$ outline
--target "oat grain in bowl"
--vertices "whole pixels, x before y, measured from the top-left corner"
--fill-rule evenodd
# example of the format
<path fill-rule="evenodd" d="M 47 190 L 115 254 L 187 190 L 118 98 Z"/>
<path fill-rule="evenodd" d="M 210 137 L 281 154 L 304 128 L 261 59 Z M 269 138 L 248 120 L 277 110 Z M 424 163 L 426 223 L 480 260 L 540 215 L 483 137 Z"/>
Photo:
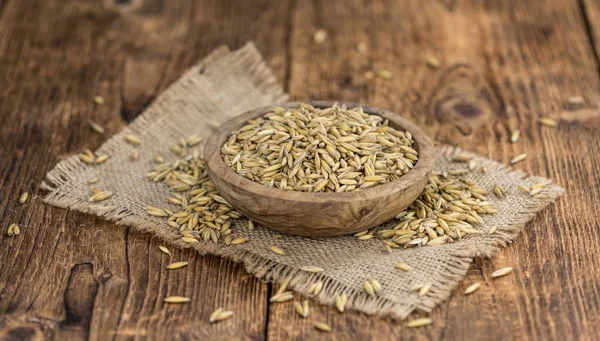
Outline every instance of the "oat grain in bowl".
<path fill-rule="evenodd" d="M 222 147 L 221 152 L 225 164 L 244 177 L 264 185 L 285 190 L 309 192 L 348 192 L 369 188 L 395 180 L 408 172 L 418 161 L 418 153 L 414 148 L 414 141 L 410 132 L 398 130 L 388 125 L 388 121 L 377 115 L 367 114 L 359 107 L 350 109 L 336 105 L 320 109 L 307 104 L 300 104 L 299 107 L 287 109 L 275 107 L 268 113 L 258 119 L 250 120 L 242 127 L 230 133 L 228 139 Z"/>

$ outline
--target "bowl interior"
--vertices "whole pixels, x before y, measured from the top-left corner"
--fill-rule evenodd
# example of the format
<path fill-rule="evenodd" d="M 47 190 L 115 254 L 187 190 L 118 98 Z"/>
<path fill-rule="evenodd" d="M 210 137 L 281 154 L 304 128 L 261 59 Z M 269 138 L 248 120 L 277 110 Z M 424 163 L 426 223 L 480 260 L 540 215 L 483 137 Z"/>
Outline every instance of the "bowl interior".
<path fill-rule="evenodd" d="M 428 173 L 432 170 L 435 150 L 431 141 L 416 125 L 398 115 L 377 107 L 345 102 L 321 101 L 305 102 L 317 108 L 330 107 L 336 103 L 351 108 L 362 106 L 364 112 L 381 116 L 389 120 L 389 125 L 394 128 L 411 132 L 415 143 L 415 148 L 419 153 L 419 158 L 415 166 L 408 172 L 402 176 L 388 183 L 379 185 L 356 192 L 342 192 L 338 193 L 326 192 L 310 192 L 288 191 L 266 186 L 241 176 L 225 164 L 221 156 L 220 149 L 227 139 L 230 132 L 243 126 L 248 120 L 262 116 L 270 111 L 271 106 L 250 111 L 241 115 L 219 127 L 207 141 L 204 154 L 207 158 L 208 166 L 214 174 L 221 177 L 232 185 L 242 187 L 251 192 L 259 193 L 263 196 L 268 196 L 275 199 L 284 197 L 295 201 L 322 202 L 358 200 L 369 200 L 393 191 L 399 191 L 409 186 L 420 178 L 424 171 Z M 279 106 L 286 108 L 297 107 L 300 102 L 289 102 Z"/>

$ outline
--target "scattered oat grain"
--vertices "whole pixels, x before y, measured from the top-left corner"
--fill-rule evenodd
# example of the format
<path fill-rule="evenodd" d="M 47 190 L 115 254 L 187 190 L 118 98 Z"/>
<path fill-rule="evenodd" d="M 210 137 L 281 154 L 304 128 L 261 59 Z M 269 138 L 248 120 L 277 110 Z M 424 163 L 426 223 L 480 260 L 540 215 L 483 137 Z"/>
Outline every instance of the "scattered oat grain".
<path fill-rule="evenodd" d="M 345 293 L 341 293 L 343 294 L 336 296 L 335 301 L 336 308 L 337 308 L 340 313 L 342 313 L 344 312 L 347 301 L 347 296 Z"/>
<path fill-rule="evenodd" d="M 477 164 L 475 160 L 471 160 L 468 165 L 469 170 L 471 170 L 471 171 L 475 169 L 477 165 Z"/>
<path fill-rule="evenodd" d="M 419 289 L 419 293 L 418 294 L 419 296 L 423 296 L 427 294 L 430 290 L 432 286 L 432 284 L 430 283 L 428 283 L 424 285 Z"/>
<path fill-rule="evenodd" d="M 209 319 L 209 323 L 212 323 L 222 321 L 227 319 L 233 316 L 233 311 L 224 311 L 221 307 L 214 312 L 210 315 Z"/>
<path fill-rule="evenodd" d="M 533 185 L 532 184 L 531 189 L 542 188 L 546 186 L 546 184 L 542 183 L 537 183 Z"/>
<path fill-rule="evenodd" d="M 105 154 L 98 156 L 95 161 L 96 164 L 100 164 L 104 162 L 110 158 L 110 156 Z"/>
<path fill-rule="evenodd" d="M 188 147 L 192 147 L 198 145 L 203 140 L 201 136 L 197 134 L 195 134 L 190 136 L 185 140 Z"/>
<path fill-rule="evenodd" d="M 94 96 L 93 100 L 94 102 L 95 103 L 99 105 L 103 105 L 105 102 L 104 98 L 100 96 Z"/>
<path fill-rule="evenodd" d="M 470 294 L 476 291 L 481 285 L 482 284 L 478 282 L 476 283 L 475 283 L 466 288 L 465 292 L 463 293 L 466 295 Z"/>
<path fill-rule="evenodd" d="M 90 121 L 90 126 L 92 130 L 100 134 L 104 134 L 105 133 L 105 129 L 100 125 L 94 122 L 95 121 Z"/>
<path fill-rule="evenodd" d="M 308 272 L 311 272 L 316 273 L 324 271 L 324 269 L 320 267 L 314 266 L 303 266 L 305 267 L 301 267 L 301 270 Z"/>
<path fill-rule="evenodd" d="M 7 230 L 7 236 L 11 236 L 16 235 L 15 230 L 15 229 L 19 229 L 19 233 L 20 231 L 20 229 L 17 224 L 13 223 L 11 224 L 10 224 Z"/>
<path fill-rule="evenodd" d="M 375 296 L 375 292 L 369 280 L 368 280 L 363 283 L 363 287 L 365 291 L 368 295 L 373 296 Z"/>
<path fill-rule="evenodd" d="M 323 29 L 320 29 L 316 31 L 313 37 L 313 41 L 318 44 L 320 44 L 324 42 L 327 38 L 327 31 Z"/>
<path fill-rule="evenodd" d="M 426 61 L 428 66 L 433 69 L 437 69 L 439 68 L 441 64 L 439 60 L 439 59 L 434 56 L 429 56 Z"/>
<path fill-rule="evenodd" d="M 164 159 L 161 155 L 157 154 L 155 155 L 154 156 L 153 161 L 156 163 L 160 164 L 164 163 Z"/>
<path fill-rule="evenodd" d="M 285 253 L 282 249 L 276 246 L 271 246 L 270 249 L 275 253 L 280 255 L 284 255 Z"/>
<path fill-rule="evenodd" d="M 411 270 L 411 268 L 407 263 L 401 262 L 396 264 L 395 265 L 396 268 L 407 272 Z"/>
<path fill-rule="evenodd" d="M 287 277 L 282 283 L 278 289 L 276 293 L 276 294 L 280 294 L 286 291 L 288 287 L 290 280 L 291 282 L 291 277 Z"/>
<path fill-rule="evenodd" d="M 125 140 L 129 143 L 135 145 L 140 145 L 141 143 L 141 142 L 140 138 L 134 135 L 130 134 L 126 134 L 125 136 Z"/>
<path fill-rule="evenodd" d="M 373 290 L 375 294 L 380 295 L 382 292 L 382 287 L 380 283 L 375 279 L 371 278 L 369 281 Z"/>
<path fill-rule="evenodd" d="M 164 246 L 160 245 L 159 248 L 162 252 L 170 256 L 171 254 L 168 248 Z"/>
<path fill-rule="evenodd" d="M 539 118 L 538 121 L 538 123 L 544 126 L 555 128 L 558 126 L 558 122 L 556 120 L 548 118 Z"/>
<path fill-rule="evenodd" d="M 187 297 L 179 296 L 169 296 L 164 298 L 164 302 L 167 303 L 186 303 L 191 301 L 191 299 Z"/>
<path fill-rule="evenodd" d="M 246 242 L 247 240 L 247 238 L 243 238 L 239 237 L 241 238 L 236 238 L 231 241 L 231 244 L 236 245 L 242 244 Z"/>
<path fill-rule="evenodd" d="M 279 303 L 285 302 L 290 300 L 293 299 L 293 293 L 289 291 L 287 291 L 275 295 L 270 298 L 270 302 L 274 302 Z"/>
<path fill-rule="evenodd" d="M 109 191 L 100 191 L 96 193 L 89 198 L 89 202 L 94 202 L 106 200 L 112 197 L 113 193 Z"/>
<path fill-rule="evenodd" d="M 525 152 L 514 157 L 510 162 L 511 164 L 515 164 L 520 162 L 526 159 L 527 155 Z"/>
<path fill-rule="evenodd" d="M 82 153 L 78 155 L 78 156 L 81 161 L 87 164 L 94 164 L 95 162 L 95 158 L 93 154 L 91 155 L 90 155 L 86 153 Z"/>
<path fill-rule="evenodd" d="M 302 304 L 296 301 L 294 301 L 294 306 L 295 310 L 298 314 L 304 318 L 308 317 L 309 313 L 308 300 L 304 300 L 304 304 Z"/>
<path fill-rule="evenodd" d="M 407 325 L 410 328 L 420 327 L 432 324 L 434 322 L 429 318 L 417 318 L 419 319 L 415 319 L 408 322 Z"/>
<path fill-rule="evenodd" d="M 521 133 L 519 129 L 515 129 L 512 133 L 511 136 L 511 140 L 510 138 L 511 143 L 515 143 L 520 140 Z"/>
<path fill-rule="evenodd" d="M 182 261 L 180 262 L 176 262 L 169 264 L 168 264 L 166 268 L 170 270 L 173 270 L 182 268 L 188 265 L 188 262 L 186 261 Z"/>
<path fill-rule="evenodd" d="M 498 184 L 494 184 L 494 188 L 493 189 L 494 193 L 496 196 L 501 198 L 506 196 L 507 193 L 506 192 L 502 186 Z"/>
<path fill-rule="evenodd" d="M 540 187 L 536 187 L 538 188 L 532 188 L 529 193 L 531 196 L 535 196 L 539 194 L 540 192 L 541 194 L 542 188 Z"/>
<path fill-rule="evenodd" d="M 199 242 L 196 238 L 192 237 L 184 237 L 180 238 L 180 240 L 186 243 L 199 243 Z"/>
<path fill-rule="evenodd" d="M 309 295 L 313 295 L 314 296 L 318 295 L 321 291 L 323 287 L 323 283 L 322 281 L 318 281 L 310 286 L 308 290 Z"/>
<path fill-rule="evenodd" d="M 27 192 L 23 192 L 19 199 L 19 203 L 22 204 L 23 204 L 27 201 L 29 197 L 29 193 Z"/>
<path fill-rule="evenodd" d="M 493 278 L 501 277 L 509 274 L 513 269 L 512 267 L 507 267 L 496 270 L 491 275 L 492 279 Z"/>
<path fill-rule="evenodd" d="M 322 322 L 316 322 L 314 325 L 315 328 L 321 331 L 326 332 L 331 332 L 332 330 L 332 329 L 329 325 Z"/>

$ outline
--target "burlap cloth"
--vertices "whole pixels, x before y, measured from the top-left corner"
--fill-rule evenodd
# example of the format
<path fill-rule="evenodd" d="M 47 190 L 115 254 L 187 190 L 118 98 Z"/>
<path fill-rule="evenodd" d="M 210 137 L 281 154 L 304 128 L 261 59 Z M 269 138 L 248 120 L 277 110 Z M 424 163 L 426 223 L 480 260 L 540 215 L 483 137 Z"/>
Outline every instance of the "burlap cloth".
<path fill-rule="evenodd" d="M 336 296 L 344 292 L 348 295 L 347 307 L 371 314 L 389 315 L 404 318 L 416 309 L 428 311 L 447 298 L 460 279 L 464 277 L 474 257 L 489 256 L 500 247 L 509 243 L 535 214 L 563 193 L 563 189 L 545 178 L 530 176 L 483 157 L 475 156 L 476 162 L 489 168 L 487 174 L 476 171 L 469 176 L 477 183 L 490 191 L 495 182 L 512 191 L 504 200 L 488 194 L 489 199 L 498 209 L 498 215 L 483 215 L 485 225 L 476 227 L 485 231 L 496 225 L 498 229 L 495 234 L 470 235 L 455 243 L 436 246 L 401 249 L 388 253 L 379 239 L 360 241 L 351 236 L 328 238 L 308 238 L 289 235 L 278 238 L 276 232 L 260 227 L 248 231 L 246 219 L 242 219 L 233 224 L 234 235 L 248 238 L 248 243 L 230 246 L 208 242 L 190 245 L 178 241 L 180 233 L 167 225 L 165 219 L 151 217 L 145 212 L 148 205 L 167 207 L 168 186 L 147 181 L 143 176 L 151 169 L 153 156 L 157 153 L 172 163 L 177 157 L 168 149 L 181 138 L 198 133 L 206 137 L 223 122 L 248 110 L 285 101 L 287 97 L 253 45 L 249 44 L 233 53 L 226 48 L 219 48 L 198 65 L 193 67 L 169 88 L 136 120 L 101 146 L 97 153 L 111 155 L 110 159 L 102 165 L 85 165 L 75 155 L 62 161 L 50 172 L 42 186 L 50 192 L 44 200 L 53 205 L 95 214 L 122 225 L 132 226 L 141 231 L 146 231 L 182 248 L 192 247 L 202 254 L 211 253 L 242 262 L 250 273 L 263 280 L 279 282 L 292 275 L 290 288 L 305 295 L 313 283 L 321 279 L 325 287 L 315 299 L 324 304 L 333 304 Z M 439 146 L 434 167 L 439 171 L 451 167 L 449 160 L 461 150 L 449 146 Z M 94 177 L 99 177 L 98 188 L 115 192 L 111 199 L 98 203 L 88 203 L 92 186 L 87 182 Z M 369 297 L 362 288 L 363 282 L 371 277 L 379 280 L 383 287 L 383 294 L 376 298 Z M 531 185 L 542 182 L 548 184 L 539 196 L 533 197 L 515 189 L 518 184 Z M 419 297 L 410 287 L 429 282 L 433 285 L 427 296 Z M 141 138 L 143 144 L 136 148 L 124 142 L 123 134 L 135 134 Z M 319 266 L 327 270 L 317 274 L 302 272 L 299 268 L 307 265 Z M 395 269 L 393 265 L 401 261 L 408 263 L 413 269 L 409 272 Z M 287 252 L 281 257 L 269 249 L 276 244 Z M 129 155 L 138 148 L 140 157 L 137 162 L 132 162 Z"/>

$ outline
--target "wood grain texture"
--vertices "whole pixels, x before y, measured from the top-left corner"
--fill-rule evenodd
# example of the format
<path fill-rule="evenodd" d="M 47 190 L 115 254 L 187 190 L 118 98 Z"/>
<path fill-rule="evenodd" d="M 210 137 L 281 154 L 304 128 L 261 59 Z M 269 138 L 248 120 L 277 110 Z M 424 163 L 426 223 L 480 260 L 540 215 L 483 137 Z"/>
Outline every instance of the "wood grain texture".
<path fill-rule="evenodd" d="M 206 1 L 106 0 L 102 1 L 10 0 L 0 2 L 0 142 L 0 339 L 16 340 L 111 339 L 358 339 L 595 340 L 600 323 L 600 238 L 598 230 L 600 149 L 600 78 L 599 71 L 600 7 L 592 0 L 521 1 L 517 0 L 345 1 Z M 432 313 L 433 326 L 412 330 L 397 322 L 311 304 L 311 318 L 301 319 L 290 304 L 268 304 L 271 286 L 258 281 L 231 262 L 172 249 L 172 259 L 190 261 L 188 268 L 166 273 L 167 257 L 158 251 L 158 241 L 91 216 L 42 205 L 38 183 L 60 158 L 88 147 L 95 148 L 137 115 L 157 94 L 209 51 L 224 43 L 235 49 L 248 40 L 253 40 L 294 99 L 331 99 L 367 102 L 405 115 L 438 141 L 450 143 L 504 162 L 525 151 L 531 156 L 515 168 L 552 178 L 567 189 L 567 196 L 535 218 L 520 238 L 490 260 L 477 260 L 453 296 Z M 219 305 L 237 312 L 231 320 L 213 326 L 205 322 L 209 313 Z M 189 295 L 193 302 L 187 306 L 165 306 L 161 299 L 168 294 Z M 392 71 L 393 79 L 365 79 L 364 72 L 380 67 Z M 513 266 L 517 269 L 508 277 L 492 281 L 488 274 L 502 266 Z M 535 121 L 542 116 L 560 120 L 558 129 L 541 128 Z M 315 45 L 311 37 L 319 27 L 329 31 L 327 42 Z M 335 332 L 323 335 L 311 326 L 316 320 L 331 324 Z M 23 232 L 17 237 L 6 237 L 6 230 L 12 221 L 20 224 Z M 90 118 L 106 127 L 105 137 L 94 133 L 87 125 Z M 474 295 L 465 296 L 461 293 L 472 282 L 484 283 Z M 439 70 L 428 67 L 424 61 L 432 54 L 442 61 Z M 523 138 L 516 144 L 509 143 L 510 132 L 519 127 Z M 355 49 L 359 41 L 369 42 L 369 54 L 361 55 Z M 26 205 L 17 204 L 22 190 L 34 194 Z M 585 103 L 573 106 L 565 100 L 571 96 L 584 96 Z M 107 103 L 98 107 L 91 100 L 94 95 L 102 95 Z"/>
<path fill-rule="evenodd" d="M 535 218 L 521 238 L 490 260 L 478 260 L 449 300 L 431 314 L 434 326 L 414 330 L 385 319 L 366 319 L 363 315 L 349 312 L 341 315 L 331 308 L 317 307 L 311 319 L 330 323 L 336 333 L 324 335 L 311 328 L 311 323 L 294 314 L 290 307 L 275 305 L 270 309 L 269 338 L 277 340 L 332 339 L 490 340 L 513 339 L 551 340 L 568 339 L 595 339 L 593 329 L 599 326 L 597 287 L 589 271 L 599 262 L 593 255 L 598 243 L 596 198 L 598 193 L 593 174 L 600 160 L 590 153 L 599 146 L 593 122 L 598 118 L 598 81 L 597 65 L 577 1 L 437 1 L 422 3 L 383 1 L 366 4 L 358 1 L 343 8 L 327 3 L 301 2 L 294 21 L 296 52 L 291 61 L 290 92 L 296 96 L 311 98 L 338 96 L 339 101 L 357 97 L 405 115 L 438 141 L 453 144 L 507 163 L 515 155 L 526 151 L 531 156 L 515 168 L 550 177 L 567 188 L 567 197 Z M 373 67 L 389 69 L 394 75 L 392 80 L 366 81 L 362 74 Z M 310 41 L 311 34 L 320 28 L 328 29 L 330 38 L 327 44 L 318 47 Z M 494 269 L 513 265 L 517 270 L 509 277 L 493 280 L 488 276 Z M 561 121 L 557 130 L 540 127 L 535 121 L 544 115 Z M 568 107 L 565 99 L 576 94 L 586 98 L 586 103 L 577 108 Z M 369 42 L 371 52 L 363 58 L 353 51 L 359 41 Z M 474 295 L 464 296 L 463 290 L 473 282 L 483 282 L 482 286 Z M 514 145 L 509 142 L 511 130 L 521 128 L 523 139 Z M 442 61 L 439 69 L 428 68 L 426 61 L 430 55 Z M 349 17 L 369 20 L 354 20 L 351 26 L 340 24 Z M 308 56 L 316 62 L 308 64 L 297 63 Z M 315 18 L 307 23 L 305 17 Z"/>
<path fill-rule="evenodd" d="M 209 138 L 204 149 L 208 173 L 219 192 L 235 209 L 256 222 L 281 232 L 310 237 L 321 237 L 345 235 L 368 229 L 388 221 L 410 205 L 423 191 L 432 171 L 435 158 L 435 148 L 430 138 L 412 123 L 396 114 L 380 108 L 363 104 L 364 113 L 378 115 L 389 121 L 389 126 L 412 134 L 419 157 L 418 162 L 410 171 L 394 181 L 357 192 L 335 193 L 310 193 L 282 190 L 268 187 L 239 175 L 226 165 L 221 155 L 221 148 L 228 139 L 231 132 L 242 127 L 248 121 L 263 116 L 271 111 L 271 107 L 259 108 L 242 114 L 219 127 Z M 331 108 L 335 102 L 325 101 L 308 101 L 314 108 Z M 297 108 L 298 102 L 281 103 L 282 108 Z M 360 105 L 355 103 L 343 102 L 338 104 L 351 109 Z"/>
<path fill-rule="evenodd" d="M 3 1 L 0 6 L 0 116 L 4 122 L 0 129 L 0 154 L 6 162 L 0 164 L 0 340 L 43 339 L 86 339 L 101 340 L 142 338 L 157 339 L 262 339 L 266 333 L 268 286 L 244 272 L 242 266 L 214 257 L 202 257 L 192 252 L 171 249 L 173 259 L 190 261 L 190 266 L 180 270 L 167 272 L 168 259 L 158 248 L 159 243 L 148 235 L 138 234 L 91 216 L 59 209 L 42 204 L 38 186 L 47 171 L 62 158 L 85 148 L 95 148 L 130 121 L 163 89 L 206 54 L 224 43 L 235 49 L 251 38 L 260 47 L 268 61 L 285 69 L 285 60 L 273 60 L 285 45 L 286 24 L 276 19 L 286 14 L 287 8 L 245 3 L 224 5 L 219 1 L 192 2 L 126 1 Z M 208 325 L 208 315 L 219 306 L 234 310 L 240 318 L 215 325 Z M 167 295 L 184 295 L 192 298 L 192 303 L 179 306 L 165 305 L 161 300 Z M 8 238 L 5 231 L 11 221 L 23 226 L 19 238 Z M 108 130 L 104 136 L 95 133 L 88 127 L 90 118 Z M 36 196 L 25 205 L 17 204 L 18 197 L 24 189 Z M 104 96 L 106 104 L 99 106 L 92 102 L 94 95 Z M 255 22 L 269 23 L 268 30 Z"/>

